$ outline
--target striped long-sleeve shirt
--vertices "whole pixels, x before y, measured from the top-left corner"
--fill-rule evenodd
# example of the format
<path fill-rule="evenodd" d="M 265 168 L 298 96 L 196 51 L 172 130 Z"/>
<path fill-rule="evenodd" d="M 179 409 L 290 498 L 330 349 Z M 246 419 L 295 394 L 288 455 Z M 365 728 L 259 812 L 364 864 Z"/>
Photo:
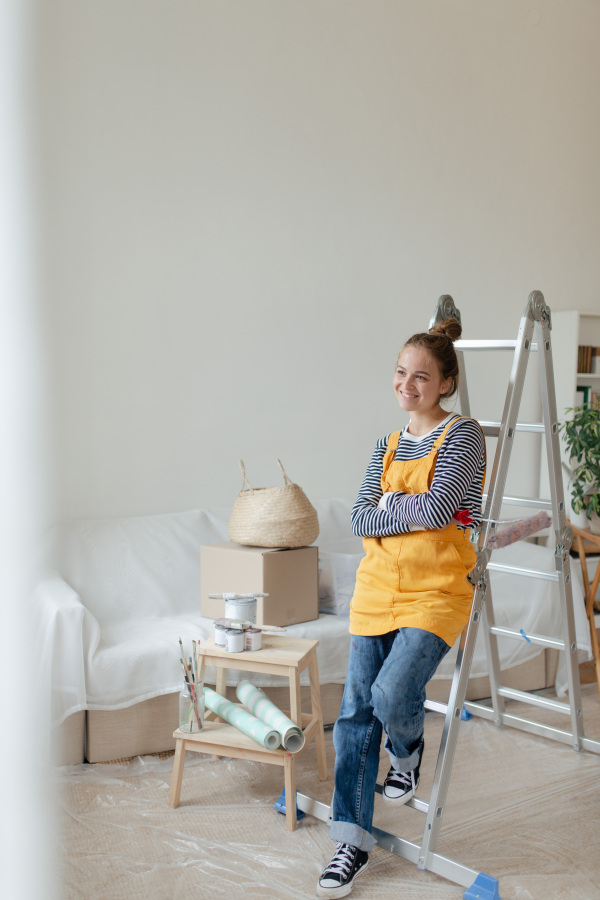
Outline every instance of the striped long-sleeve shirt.
<path fill-rule="evenodd" d="M 355 534 L 364 537 L 379 537 L 410 532 L 412 525 L 434 530 L 446 527 L 457 510 L 468 510 L 475 524 L 480 521 L 482 481 L 485 469 L 485 441 L 480 428 L 474 420 L 451 415 L 427 435 L 416 437 L 402 430 L 395 456 L 395 460 L 410 460 L 425 457 L 450 419 L 457 418 L 456 424 L 451 425 L 439 450 L 433 479 L 429 492 L 411 495 L 398 492 L 391 495 L 384 510 L 377 505 L 382 496 L 381 481 L 383 461 L 390 435 L 381 438 L 377 443 L 351 514 L 352 529 Z M 471 528 L 459 524 L 459 528 Z"/>

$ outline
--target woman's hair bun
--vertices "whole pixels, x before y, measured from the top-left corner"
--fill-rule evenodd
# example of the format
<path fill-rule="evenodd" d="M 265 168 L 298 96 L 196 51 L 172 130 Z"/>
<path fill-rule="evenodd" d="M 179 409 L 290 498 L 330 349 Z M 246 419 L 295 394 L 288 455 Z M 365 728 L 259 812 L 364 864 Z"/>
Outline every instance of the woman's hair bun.
<path fill-rule="evenodd" d="M 462 328 L 460 322 L 454 318 L 448 318 L 436 324 L 428 330 L 430 334 L 444 335 L 454 342 L 459 339 L 462 333 Z"/>

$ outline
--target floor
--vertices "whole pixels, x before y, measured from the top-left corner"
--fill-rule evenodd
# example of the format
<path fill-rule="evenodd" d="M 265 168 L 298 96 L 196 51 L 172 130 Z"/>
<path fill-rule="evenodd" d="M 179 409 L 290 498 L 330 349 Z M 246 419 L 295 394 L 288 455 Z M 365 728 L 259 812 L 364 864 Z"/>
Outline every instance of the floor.
<path fill-rule="evenodd" d="M 285 830 L 285 817 L 272 809 L 283 788 L 280 770 L 257 763 L 191 754 L 186 761 L 180 808 L 168 809 L 172 758 L 142 757 L 121 764 L 77 766 L 56 770 L 60 815 L 60 849 L 55 872 L 60 900 L 195 900 L 252 897 L 268 900 L 315 897 L 315 883 L 333 848 L 325 823 L 306 815 L 294 833 Z M 501 900 L 598 900 L 600 893 L 600 755 L 574 751 L 567 745 L 475 718 L 462 722 L 438 853 L 498 879 Z M 454 900 L 463 896 L 464 889 L 377 847 L 371 854 L 369 869 L 356 881 L 352 895 L 358 900 Z M 376 797 L 376 825 L 392 833 L 418 842 L 425 817 L 414 810 L 391 808 Z M 298 758 L 298 791 L 329 804 L 332 778 L 322 784 L 316 777 L 313 747 Z M 428 713 L 426 725 L 426 750 L 418 796 L 427 799 L 431 785 L 443 719 Z M 600 741 L 600 695 L 595 680 L 581 686 L 586 736 Z M 333 771 L 332 732 L 326 731 L 328 762 Z M 554 714 L 558 727 L 565 727 L 563 717 Z M 388 769 L 383 755 L 380 776 Z"/>

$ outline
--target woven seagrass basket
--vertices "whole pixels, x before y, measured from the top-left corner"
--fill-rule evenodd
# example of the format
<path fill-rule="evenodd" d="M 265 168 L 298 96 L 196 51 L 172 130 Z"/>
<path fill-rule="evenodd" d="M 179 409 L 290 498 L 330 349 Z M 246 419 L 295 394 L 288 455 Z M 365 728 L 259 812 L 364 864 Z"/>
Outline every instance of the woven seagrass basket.
<path fill-rule="evenodd" d="M 228 525 L 230 539 L 239 544 L 271 548 L 290 549 L 310 545 L 319 535 L 319 526 L 317 513 L 300 486 L 292 482 L 288 477 L 280 461 L 276 460 L 284 477 L 284 484 L 278 487 L 260 488 L 252 488 L 247 479 L 244 464 L 240 459 L 240 466 L 243 477 L 242 489 L 237 496 Z"/>

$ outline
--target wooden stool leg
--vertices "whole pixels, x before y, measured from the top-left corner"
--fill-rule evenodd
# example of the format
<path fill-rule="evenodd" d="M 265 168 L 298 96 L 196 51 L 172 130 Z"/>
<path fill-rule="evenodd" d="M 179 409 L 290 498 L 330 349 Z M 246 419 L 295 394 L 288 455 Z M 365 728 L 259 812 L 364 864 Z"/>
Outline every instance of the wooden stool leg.
<path fill-rule="evenodd" d="M 600 653 L 594 616 L 594 599 L 600 583 L 600 563 L 598 564 L 591 586 L 589 581 L 584 544 L 582 537 L 576 532 L 577 551 L 580 559 L 584 589 L 584 596 L 586 607 L 586 613 L 589 622 L 592 652 L 594 657 L 597 683 L 600 692 Z"/>
<path fill-rule="evenodd" d="M 600 583 L 600 563 L 599 563 L 591 586 L 589 590 L 589 595 L 587 599 L 586 610 L 589 622 L 592 652 L 594 656 L 597 682 L 599 691 L 600 691 L 600 650 L 598 640 L 594 614 L 594 599 Z"/>
<path fill-rule="evenodd" d="M 297 667 L 290 667 L 288 671 L 290 698 L 290 717 L 301 729 L 302 725 L 301 704 L 300 672 Z"/>
<path fill-rule="evenodd" d="M 323 720 L 317 657 L 315 651 L 311 656 L 308 667 L 309 671 L 312 713 L 313 717 L 318 719 L 319 724 L 315 737 L 315 742 L 317 757 L 318 779 L 322 781 L 327 780 L 328 774 L 324 733 Z"/>
<path fill-rule="evenodd" d="M 579 534 L 576 534 L 576 538 L 577 552 L 579 557 L 581 568 L 584 591 L 584 595 L 586 600 L 589 595 L 590 587 L 586 560 L 585 549 L 583 540 Z"/>
<path fill-rule="evenodd" d="M 285 793 L 286 809 L 286 830 L 295 830 L 297 825 L 296 800 L 295 758 L 291 753 L 285 758 L 284 767 Z"/>
<path fill-rule="evenodd" d="M 226 695 L 226 686 L 227 670 L 218 666 L 215 687 L 215 691 L 225 697 Z M 205 719 L 208 721 L 224 721 L 218 715 L 212 711 L 207 709 L 205 713 Z"/>
<path fill-rule="evenodd" d="M 177 740 L 175 752 L 172 778 L 169 801 L 169 808 L 175 808 L 179 805 L 181 789 L 182 785 L 183 769 L 185 755 L 184 740 Z"/>
<path fill-rule="evenodd" d="M 216 692 L 220 694 L 225 697 L 226 695 L 226 689 L 227 669 L 219 667 L 217 670 L 216 686 L 215 687 Z"/>
<path fill-rule="evenodd" d="M 594 576 L 593 581 L 589 589 L 589 598 L 590 610 L 592 617 L 594 614 L 594 600 L 597 592 L 600 585 L 600 561 L 599 563 Z"/>

